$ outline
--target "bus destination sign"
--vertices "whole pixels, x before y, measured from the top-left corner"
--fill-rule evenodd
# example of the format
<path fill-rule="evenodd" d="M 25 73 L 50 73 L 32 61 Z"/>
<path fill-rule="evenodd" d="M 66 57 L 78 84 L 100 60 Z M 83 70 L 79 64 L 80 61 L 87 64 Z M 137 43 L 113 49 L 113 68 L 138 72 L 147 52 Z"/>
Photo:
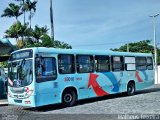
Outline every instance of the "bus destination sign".
<path fill-rule="evenodd" d="M 25 51 L 16 52 L 12 54 L 11 55 L 10 60 L 15 60 L 28 58 L 32 58 L 33 54 L 32 50 L 23 50 Z"/>

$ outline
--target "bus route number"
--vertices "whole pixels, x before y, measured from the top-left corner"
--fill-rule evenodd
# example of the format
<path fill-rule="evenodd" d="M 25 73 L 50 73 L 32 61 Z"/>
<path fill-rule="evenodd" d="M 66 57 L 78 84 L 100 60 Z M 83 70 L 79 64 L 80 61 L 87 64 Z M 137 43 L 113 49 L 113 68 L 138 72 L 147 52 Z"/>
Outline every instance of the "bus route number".
<path fill-rule="evenodd" d="M 66 77 L 65 76 L 64 81 L 68 82 L 66 81 L 74 81 L 74 77 Z"/>

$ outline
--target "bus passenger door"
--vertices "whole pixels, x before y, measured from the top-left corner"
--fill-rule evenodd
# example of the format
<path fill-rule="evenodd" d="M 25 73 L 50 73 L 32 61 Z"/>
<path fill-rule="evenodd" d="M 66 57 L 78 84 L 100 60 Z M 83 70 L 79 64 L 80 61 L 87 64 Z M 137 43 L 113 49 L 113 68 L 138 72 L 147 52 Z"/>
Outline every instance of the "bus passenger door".
<path fill-rule="evenodd" d="M 111 56 L 111 67 L 112 71 L 111 73 L 112 77 L 110 77 L 111 83 L 112 83 L 111 88 L 112 86 L 112 91 L 113 93 L 117 93 L 122 91 L 122 86 L 125 85 L 126 80 L 125 77 L 124 73 L 125 75 L 124 68 L 124 61 L 123 56 Z"/>
<path fill-rule="evenodd" d="M 58 85 L 55 82 L 57 78 L 56 61 L 55 57 L 42 57 L 40 58 L 36 58 L 36 81 L 37 85 L 36 83 L 37 97 L 37 105 L 50 104 L 54 103 L 53 102 L 54 96 L 54 90 L 57 88 L 53 88 Z"/>

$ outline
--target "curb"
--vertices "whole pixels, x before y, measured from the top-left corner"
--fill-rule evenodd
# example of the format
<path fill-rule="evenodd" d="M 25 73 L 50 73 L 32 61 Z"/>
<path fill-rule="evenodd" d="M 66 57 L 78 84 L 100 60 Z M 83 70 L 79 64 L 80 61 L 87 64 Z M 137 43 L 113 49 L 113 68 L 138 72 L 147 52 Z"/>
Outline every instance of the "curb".
<path fill-rule="evenodd" d="M 8 105 L 8 101 L 7 100 L 1 101 L 0 99 L 0 106 L 4 106 Z"/>
<path fill-rule="evenodd" d="M 8 106 L 8 102 L 4 102 L 6 103 L 0 103 L 0 106 Z"/>

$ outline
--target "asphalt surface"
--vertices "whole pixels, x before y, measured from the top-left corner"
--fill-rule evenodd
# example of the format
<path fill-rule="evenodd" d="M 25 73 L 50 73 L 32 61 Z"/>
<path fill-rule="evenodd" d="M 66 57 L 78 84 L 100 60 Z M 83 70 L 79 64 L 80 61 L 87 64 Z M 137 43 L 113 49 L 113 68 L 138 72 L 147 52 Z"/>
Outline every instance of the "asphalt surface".
<path fill-rule="evenodd" d="M 27 108 L 16 106 L 6 105 L 0 106 L 0 118 L 6 120 L 45 120 L 68 120 L 100 120 L 115 119 L 113 120 L 120 119 L 145 119 L 143 120 L 150 119 L 160 119 L 160 85 L 155 85 L 145 90 L 137 91 L 134 96 L 127 96 L 123 93 L 121 94 L 111 95 L 99 98 L 90 99 L 78 101 L 77 105 L 72 107 L 64 108 L 61 104 L 51 105 L 46 106 L 37 108 L 36 109 L 32 108 Z"/>

